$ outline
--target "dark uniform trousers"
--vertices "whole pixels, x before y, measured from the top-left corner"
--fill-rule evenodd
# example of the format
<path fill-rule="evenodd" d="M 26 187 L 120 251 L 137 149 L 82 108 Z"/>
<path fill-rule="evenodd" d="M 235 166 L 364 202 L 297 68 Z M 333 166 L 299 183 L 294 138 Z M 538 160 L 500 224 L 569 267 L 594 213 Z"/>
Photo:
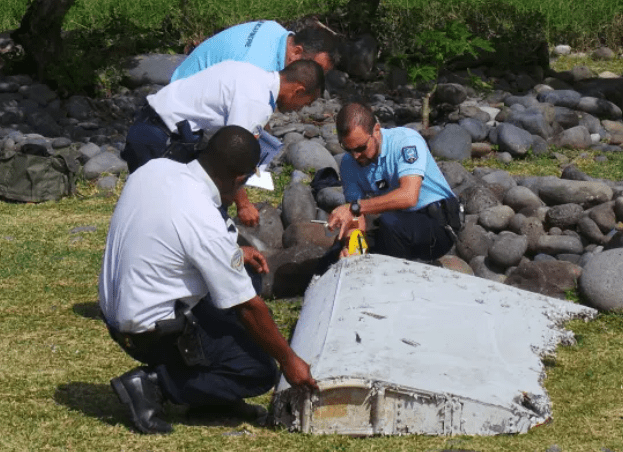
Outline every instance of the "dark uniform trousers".
<path fill-rule="evenodd" d="M 157 372 L 160 384 L 167 399 L 175 403 L 194 407 L 229 404 L 244 398 L 254 397 L 269 391 L 276 383 L 278 371 L 275 361 L 256 343 L 238 319 L 234 309 L 222 310 L 213 306 L 208 296 L 200 301 L 191 311 L 197 323 L 194 336 L 197 341 L 203 356 L 197 364 L 190 366 L 181 354 L 178 344 L 179 333 L 156 335 L 147 333 L 131 335 L 120 333 L 109 327 L 111 335 L 128 354 Z"/>
<path fill-rule="evenodd" d="M 453 234 L 457 234 L 461 224 L 453 223 L 455 227 L 450 226 L 451 221 L 459 217 L 459 202 L 453 197 L 434 203 L 416 211 L 392 211 L 381 214 L 375 221 L 376 227 L 368 234 L 369 248 L 370 253 L 390 256 L 410 260 L 433 261 L 449 252 L 454 243 Z M 334 263 L 338 261 L 342 245 L 337 241 L 319 261 L 315 273 L 322 274 Z"/>
<path fill-rule="evenodd" d="M 161 118 L 150 105 L 146 104 L 139 110 L 135 116 L 134 122 L 127 132 L 125 149 L 121 152 L 121 156 L 127 163 L 130 174 L 153 158 L 166 157 L 183 163 L 187 163 L 194 159 L 196 154 L 195 146 L 202 139 L 202 132 L 192 132 L 188 121 L 182 121 L 177 124 L 178 129 L 177 133 L 171 133 Z"/>

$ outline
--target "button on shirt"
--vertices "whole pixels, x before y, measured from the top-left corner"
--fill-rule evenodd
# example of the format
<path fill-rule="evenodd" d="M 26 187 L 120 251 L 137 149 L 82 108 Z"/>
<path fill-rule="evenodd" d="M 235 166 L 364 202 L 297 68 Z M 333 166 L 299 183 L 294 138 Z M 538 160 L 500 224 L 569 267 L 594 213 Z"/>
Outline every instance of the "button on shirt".
<path fill-rule="evenodd" d="M 285 56 L 288 36 L 292 34 L 275 21 L 255 21 L 234 26 L 223 31 L 206 40 L 192 51 L 190 55 L 178 66 L 172 75 L 171 82 L 185 78 L 213 65 L 228 60 L 249 62 L 267 71 L 281 71 L 285 66 Z"/>
<path fill-rule="evenodd" d="M 381 151 L 376 162 L 364 167 L 360 166 L 350 154 L 346 154 L 342 159 L 341 168 L 345 198 L 347 202 L 383 195 L 398 188 L 400 184 L 399 179 L 404 176 L 415 175 L 421 176 L 423 179 L 417 204 L 405 211 L 415 211 L 433 202 L 448 198 L 454 195 L 432 156 L 424 139 L 420 134 L 411 129 L 399 127 L 390 129 L 381 129 L 382 139 Z"/>
<path fill-rule="evenodd" d="M 208 135 L 212 135 L 224 125 L 239 125 L 257 136 L 269 120 L 276 107 L 276 101 L 280 88 L 279 72 L 268 72 L 249 63 L 233 61 L 225 61 L 184 79 L 178 80 L 164 87 L 154 94 L 147 97 L 148 103 L 159 115 L 171 132 L 177 132 L 177 123 L 187 119 L 193 132 L 204 130 Z"/>
<path fill-rule="evenodd" d="M 221 204 L 219 191 L 196 159 L 187 165 L 162 158 L 152 160 L 137 170 L 127 181 L 111 219 L 99 282 L 100 307 L 108 323 L 121 332 L 136 333 L 152 330 L 158 320 L 174 318 L 175 301 L 179 300 L 192 307 L 208 293 L 215 306 L 224 309 L 246 302 L 256 295 L 249 277 L 244 268 L 242 251 L 237 244 L 237 231 L 231 220 L 225 221 L 219 210 Z"/>

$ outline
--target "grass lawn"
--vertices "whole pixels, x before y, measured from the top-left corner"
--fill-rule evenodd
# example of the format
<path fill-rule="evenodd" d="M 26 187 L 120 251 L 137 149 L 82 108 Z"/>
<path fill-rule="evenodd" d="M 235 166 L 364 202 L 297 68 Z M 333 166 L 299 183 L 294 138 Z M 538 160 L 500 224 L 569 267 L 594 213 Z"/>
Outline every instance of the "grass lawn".
<path fill-rule="evenodd" d="M 137 365 L 112 341 L 98 316 L 97 299 L 97 280 L 109 221 L 121 188 L 111 196 L 102 196 L 88 183 L 80 182 L 78 196 L 55 203 L 29 204 L 0 203 L 0 411 L 0 450 L 5 451 L 262 451 L 439 451 L 446 449 L 489 451 L 544 451 L 556 444 L 563 452 L 614 451 L 623 451 L 623 315 L 602 315 L 588 323 L 574 321 L 568 325 L 576 334 L 577 346 L 559 348 L 555 362 L 548 359 L 546 386 L 553 402 L 553 421 L 524 434 L 489 437 L 381 437 L 358 439 L 336 435 L 316 436 L 289 433 L 281 429 L 258 428 L 247 424 L 193 425 L 187 421 L 181 408 L 168 405 L 168 416 L 176 430 L 170 436 L 147 436 L 134 433 L 130 427 L 128 414 L 108 385 L 110 379 Z M 529 157 L 506 166 L 492 159 L 469 162 L 464 165 L 470 170 L 480 165 L 502 168 L 514 174 L 560 176 L 562 163 L 572 163 L 591 176 L 623 181 L 623 155 L 611 154 L 606 162 L 594 162 L 594 152 L 562 150 L 560 159 Z M 300 306 L 300 300 L 268 301 L 284 334 L 294 325 Z M 271 194 L 258 190 L 249 190 L 252 201 L 266 200 L 277 205 L 291 168 L 275 181 L 278 190 Z M 255 403 L 269 404 L 270 394 L 255 399 Z M 567 64 L 562 58 L 557 64 Z"/>
<path fill-rule="evenodd" d="M 358 439 L 341 436 L 312 436 L 289 433 L 281 429 L 258 428 L 247 424 L 193 425 L 186 420 L 183 409 L 170 405 L 166 409 L 176 431 L 171 436 L 144 436 L 131 431 L 128 415 L 110 388 L 109 379 L 137 365 L 108 336 L 97 310 L 97 279 L 109 220 L 120 190 L 112 196 L 100 196 L 90 184 L 81 182 L 78 196 L 55 203 L 29 204 L 0 203 L 0 348 L 0 412 L 4 414 L 0 427 L 0 451 L 153 451 L 214 450 L 222 451 L 285 450 L 343 451 L 382 450 L 436 451 L 446 449 L 463 449 L 485 451 L 544 451 L 555 443 L 564 451 L 600 451 L 603 446 L 613 451 L 623 451 L 623 316 L 603 315 L 591 323 L 573 322 L 569 325 L 578 335 L 578 345 L 559 349 L 555 363 L 550 363 L 546 385 L 554 404 L 553 421 L 526 434 L 491 437 L 383 437 Z M 623 178 L 620 158 L 595 166 L 578 151 L 562 151 L 565 156 L 593 176 Z M 511 164 L 507 169 L 513 173 L 559 174 L 559 162 L 552 159 L 535 158 Z M 269 302 L 284 333 L 295 323 L 301 301 L 275 300 Z M 269 405 L 270 395 L 257 398 L 256 403 Z M 260 191 L 253 191 L 252 198 L 266 197 Z M 497 164 L 495 160 L 470 164 Z M 278 195 L 269 199 L 277 204 Z"/>

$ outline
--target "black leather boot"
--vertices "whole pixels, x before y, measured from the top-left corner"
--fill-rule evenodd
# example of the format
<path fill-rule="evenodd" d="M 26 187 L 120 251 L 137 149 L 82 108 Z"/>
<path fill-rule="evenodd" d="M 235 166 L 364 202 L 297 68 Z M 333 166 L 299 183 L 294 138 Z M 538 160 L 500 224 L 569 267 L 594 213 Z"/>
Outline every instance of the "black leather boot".
<path fill-rule="evenodd" d="M 173 427 L 159 417 L 163 412 L 163 398 L 157 376 L 156 372 L 151 372 L 145 367 L 139 367 L 111 380 L 111 386 L 119 398 L 122 403 L 129 407 L 131 413 L 132 421 L 138 430 L 145 434 L 162 433 L 170 433 Z"/>

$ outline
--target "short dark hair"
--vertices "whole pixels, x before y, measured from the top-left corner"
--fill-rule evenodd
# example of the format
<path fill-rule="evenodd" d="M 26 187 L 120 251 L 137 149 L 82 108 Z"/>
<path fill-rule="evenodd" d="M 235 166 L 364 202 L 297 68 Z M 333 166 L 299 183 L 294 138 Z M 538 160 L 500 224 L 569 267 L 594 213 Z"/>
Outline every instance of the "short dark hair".
<path fill-rule="evenodd" d="M 285 76 L 286 81 L 293 83 L 297 82 L 302 84 L 305 89 L 305 94 L 312 94 L 319 91 L 321 96 L 325 89 L 325 80 L 323 68 L 316 61 L 302 59 L 291 63 L 279 72 Z"/>
<path fill-rule="evenodd" d="M 301 45 L 303 49 L 303 58 L 308 59 L 313 59 L 316 54 L 321 53 L 327 53 L 334 67 L 339 63 L 338 40 L 335 34 L 319 25 L 304 27 L 293 35 L 293 41 L 295 45 Z"/>
<path fill-rule="evenodd" d="M 197 158 L 202 165 L 209 167 L 218 174 L 222 174 L 230 177 L 234 177 L 251 174 L 259 162 L 260 154 L 260 146 L 258 141 L 252 133 L 242 127 L 235 125 L 229 125 L 221 128 L 209 139 L 207 146 L 200 151 Z"/>
<path fill-rule="evenodd" d="M 370 106 L 360 102 L 350 102 L 342 107 L 336 118 L 336 128 L 339 139 L 348 136 L 355 128 L 360 127 L 368 134 L 372 134 L 377 121 Z"/>

